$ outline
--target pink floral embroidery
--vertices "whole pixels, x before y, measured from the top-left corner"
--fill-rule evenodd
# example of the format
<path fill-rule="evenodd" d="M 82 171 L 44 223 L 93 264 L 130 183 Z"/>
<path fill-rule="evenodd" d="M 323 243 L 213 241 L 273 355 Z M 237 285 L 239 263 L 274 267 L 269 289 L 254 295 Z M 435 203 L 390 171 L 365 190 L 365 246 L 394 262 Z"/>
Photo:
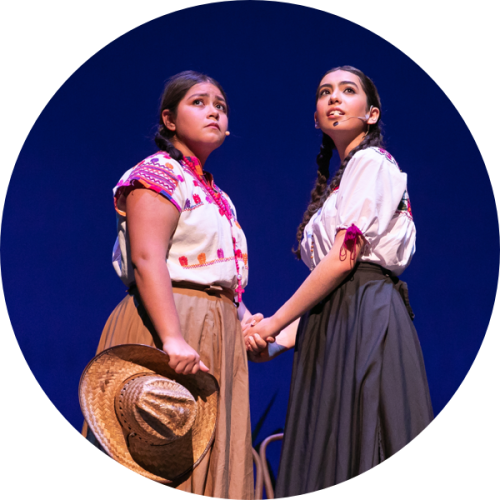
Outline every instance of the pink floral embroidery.
<path fill-rule="evenodd" d="M 387 151 L 382 148 L 378 148 L 379 152 L 385 156 L 386 156 L 387 159 L 392 160 L 393 160 L 393 158 L 391 154 Z"/>
<path fill-rule="evenodd" d="M 179 263 L 180 261 L 181 266 L 184 266 L 183 267 L 188 265 L 188 261 L 187 257 L 183 256 L 179 258 Z"/>
<path fill-rule="evenodd" d="M 200 197 L 196 194 L 194 194 L 193 197 L 194 202 L 197 204 L 199 204 L 201 201 Z"/>
<path fill-rule="evenodd" d="M 378 147 L 373 148 L 379 153 L 386 157 L 389 161 L 397 166 L 398 166 L 397 162 L 396 161 L 392 155 L 387 151 L 385 149 Z"/>
<path fill-rule="evenodd" d="M 240 249 L 237 249 L 235 253 L 235 256 L 238 258 L 242 258 L 242 253 Z"/>
<path fill-rule="evenodd" d="M 224 253 L 222 249 L 218 249 L 217 251 L 217 255 L 219 259 L 225 258 L 224 257 Z"/>

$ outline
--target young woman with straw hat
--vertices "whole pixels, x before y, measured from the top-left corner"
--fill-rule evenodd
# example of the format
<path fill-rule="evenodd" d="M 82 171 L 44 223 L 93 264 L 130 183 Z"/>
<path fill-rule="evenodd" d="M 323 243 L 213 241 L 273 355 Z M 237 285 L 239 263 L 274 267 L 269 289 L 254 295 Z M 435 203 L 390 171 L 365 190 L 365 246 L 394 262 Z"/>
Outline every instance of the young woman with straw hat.
<path fill-rule="evenodd" d="M 142 344 L 163 350 L 167 355 L 170 373 L 197 378 L 197 372 L 210 372 L 219 384 L 218 415 L 213 442 L 195 468 L 181 478 L 167 478 L 171 485 L 188 492 L 222 498 L 253 498 L 253 482 L 247 360 L 240 324 L 245 307 L 236 308 L 247 281 L 247 249 L 245 236 L 237 220 L 235 208 L 228 196 L 215 184 L 212 175 L 203 169 L 209 155 L 224 142 L 228 132 L 228 108 L 224 91 L 216 81 L 205 75 L 189 71 L 173 76 L 166 85 L 161 102 L 159 125 L 155 141 L 160 151 L 142 161 L 123 175 L 114 190 L 115 207 L 118 214 L 118 236 L 113 253 L 113 266 L 128 289 L 128 294 L 112 313 L 104 327 L 97 353 L 121 344 Z"/>

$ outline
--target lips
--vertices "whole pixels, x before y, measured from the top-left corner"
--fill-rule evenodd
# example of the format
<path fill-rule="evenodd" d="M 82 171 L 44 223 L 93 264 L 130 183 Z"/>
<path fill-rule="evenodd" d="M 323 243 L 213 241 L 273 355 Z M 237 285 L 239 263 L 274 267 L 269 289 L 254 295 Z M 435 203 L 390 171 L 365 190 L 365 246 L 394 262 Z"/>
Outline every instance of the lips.
<path fill-rule="evenodd" d="M 205 127 L 210 128 L 215 128 L 219 130 L 220 130 L 220 129 L 219 125 L 215 122 L 213 122 L 209 124 Z"/>
<path fill-rule="evenodd" d="M 333 117 L 343 116 L 345 113 L 341 110 L 337 108 L 332 108 L 327 114 L 328 117 L 334 116 Z"/>

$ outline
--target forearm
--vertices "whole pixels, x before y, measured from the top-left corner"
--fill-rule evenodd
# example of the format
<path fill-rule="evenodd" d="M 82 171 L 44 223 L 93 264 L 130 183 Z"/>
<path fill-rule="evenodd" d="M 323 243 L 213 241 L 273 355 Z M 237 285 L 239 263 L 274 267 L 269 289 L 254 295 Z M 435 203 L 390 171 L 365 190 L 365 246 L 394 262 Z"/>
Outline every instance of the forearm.
<path fill-rule="evenodd" d="M 136 283 L 144 306 L 159 336 L 163 343 L 172 338 L 183 338 L 173 296 L 172 285 L 170 277 L 165 261 L 156 259 L 141 259 L 134 263 L 134 271 Z"/>
<path fill-rule="evenodd" d="M 329 252 L 321 261 L 290 299 L 273 315 L 272 319 L 276 331 L 281 331 L 304 314 L 324 298 L 342 283 L 347 277 L 352 270 L 355 263 L 351 252 L 346 251 L 345 258 L 340 259 L 340 251 L 343 244 L 345 231 L 339 231 L 335 240 L 334 244 Z M 362 242 L 357 244 L 357 255 L 361 254 Z"/>
<path fill-rule="evenodd" d="M 295 345 L 297 331 L 300 320 L 300 318 L 296 318 L 292 323 L 287 326 L 277 335 L 275 339 L 275 343 L 277 343 L 284 348 L 282 350 L 287 350 L 294 347 Z"/>
<path fill-rule="evenodd" d="M 241 302 L 238 307 L 237 312 L 238 319 L 242 325 L 243 326 L 248 320 L 252 316 L 250 312 L 246 307 L 244 303 L 245 302 Z"/>

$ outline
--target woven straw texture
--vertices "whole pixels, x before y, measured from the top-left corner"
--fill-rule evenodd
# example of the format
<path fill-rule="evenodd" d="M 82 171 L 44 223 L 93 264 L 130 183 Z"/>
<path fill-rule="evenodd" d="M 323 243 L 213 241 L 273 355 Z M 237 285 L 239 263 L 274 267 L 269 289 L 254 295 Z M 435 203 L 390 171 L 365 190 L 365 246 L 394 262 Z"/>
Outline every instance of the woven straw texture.
<path fill-rule="evenodd" d="M 193 469 L 201 460 L 211 445 L 215 431 L 218 402 L 218 384 L 213 376 L 199 371 L 196 375 L 178 375 L 168 365 L 168 355 L 159 349 L 144 345 L 132 344 L 115 346 L 100 353 L 88 364 L 81 377 L 79 391 L 80 403 L 84 417 L 101 445 L 110 456 L 132 470 L 146 477 L 165 484 L 174 481 Z M 136 429 L 123 429 L 115 409 L 115 401 L 120 399 L 120 393 L 125 384 L 141 376 L 145 376 L 158 385 L 157 374 L 173 381 L 172 390 L 182 394 L 175 386 L 180 383 L 185 389 L 186 399 L 191 399 L 188 394 L 192 395 L 195 402 L 190 414 L 195 415 L 194 422 L 183 422 L 175 432 L 176 424 L 173 425 L 174 431 L 171 439 L 165 444 L 155 444 L 144 440 Z M 160 381 L 160 385 L 167 383 Z"/>

